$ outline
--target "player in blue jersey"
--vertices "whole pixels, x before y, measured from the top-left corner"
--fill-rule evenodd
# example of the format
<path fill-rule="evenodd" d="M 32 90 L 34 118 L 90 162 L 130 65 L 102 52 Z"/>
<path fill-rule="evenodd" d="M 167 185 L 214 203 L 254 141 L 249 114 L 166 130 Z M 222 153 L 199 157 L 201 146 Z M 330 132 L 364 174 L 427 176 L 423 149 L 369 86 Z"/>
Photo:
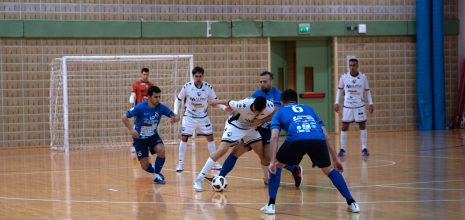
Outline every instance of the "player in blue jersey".
<path fill-rule="evenodd" d="M 271 139 L 270 143 L 272 152 L 270 166 L 269 164 L 270 176 L 269 185 L 268 189 L 269 193 L 269 202 L 259 210 L 266 214 L 275 214 L 275 202 L 278 189 L 280 182 L 281 167 L 285 164 L 294 165 L 298 165 L 301 161 L 304 155 L 308 155 L 313 163 L 313 167 L 317 166 L 329 177 L 335 187 L 336 187 L 346 200 L 348 205 L 348 211 L 357 213 L 360 212 L 360 208 L 351 195 L 349 190 L 343 177 L 338 170 L 342 172 L 343 167 L 340 161 L 324 127 L 324 124 L 311 107 L 297 103 L 297 93 L 293 90 L 287 90 L 282 93 L 281 99 L 283 106 L 273 115 L 271 126 Z M 280 129 L 287 131 L 286 139 L 278 151 L 278 140 Z M 331 157 L 336 168 L 331 167 Z"/>
<path fill-rule="evenodd" d="M 261 88 L 252 93 L 251 97 L 254 98 L 261 96 L 266 98 L 266 100 L 270 101 L 274 104 L 275 108 L 274 113 L 281 105 L 281 91 L 273 87 L 273 73 L 266 71 L 260 74 L 260 78 L 259 80 Z M 256 130 L 259 132 L 262 138 L 263 148 L 265 157 L 270 158 L 271 151 L 269 149 L 270 139 L 271 135 L 270 122 L 273 115 L 272 113 L 266 117 L 255 123 L 257 123 L 254 127 L 258 126 Z M 224 163 L 219 175 L 225 177 L 233 168 L 238 158 L 246 152 L 252 148 L 246 147 L 242 144 L 241 145 L 236 146 L 227 158 Z M 300 186 L 302 180 L 301 176 L 302 170 L 301 166 L 286 165 L 285 168 L 292 172 L 294 179 L 296 188 Z M 264 172 L 263 180 L 267 185 L 269 176 L 268 167 L 261 165 Z M 207 178 L 210 180 L 213 178 Z"/>
<path fill-rule="evenodd" d="M 161 93 L 160 87 L 153 86 L 148 89 L 147 95 L 148 94 L 147 100 L 143 101 L 122 115 L 122 120 L 127 129 L 130 131 L 134 139 L 134 144 L 136 149 L 136 153 L 142 169 L 150 173 L 154 174 L 153 182 L 157 184 L 165 184 L 165 177 L 160 173 L 165 161 L 165 148 L 162 140 L 157 131 L 158 124 L 160 124 L 161 116 L 164 115 L 170 118 L 172 123 L 179 121 L 179 117 L 175 114 L 167 107 L 159 102 Z M 148 158 L 149 154 L 149 150 L 151 154 L 158 154 L 153 167 Z M 132 117 L 136 117 L 135 125 L 133 127 L 128 119 Z"/>

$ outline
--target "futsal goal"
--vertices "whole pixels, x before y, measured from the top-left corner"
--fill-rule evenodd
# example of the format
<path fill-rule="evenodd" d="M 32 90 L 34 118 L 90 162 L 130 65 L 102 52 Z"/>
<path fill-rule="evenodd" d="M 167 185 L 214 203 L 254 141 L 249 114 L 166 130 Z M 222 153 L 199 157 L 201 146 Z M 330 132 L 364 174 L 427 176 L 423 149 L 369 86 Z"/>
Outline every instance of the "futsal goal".
<path fill-rule="evenodd" d="M 50 145 L 52 150 L 66 151 L 78 149 L 129 147 L 132 140 L 131 136 L 121 121 L 121 115 L 131 108 L 129 101 L 132 84 L 141 78 L 140 73 L 142 68 L 150 68 L 149 80 L 162 89 L 161 102 L 172 109 L 175 97 L 183 85 L 192 78 L 191 71 L 193 67 L 193 55 L 123 55 L 121 56 L 64 56 L 53 60 L 50 65 L 50 93 L 49 97 L 50 111 Z M 162 118 L 161 122 L 158 127 L 158 131 L 165 143 L 176 143 L 179 136 L 180 123 L 171 124 L 169 118 Z"/>

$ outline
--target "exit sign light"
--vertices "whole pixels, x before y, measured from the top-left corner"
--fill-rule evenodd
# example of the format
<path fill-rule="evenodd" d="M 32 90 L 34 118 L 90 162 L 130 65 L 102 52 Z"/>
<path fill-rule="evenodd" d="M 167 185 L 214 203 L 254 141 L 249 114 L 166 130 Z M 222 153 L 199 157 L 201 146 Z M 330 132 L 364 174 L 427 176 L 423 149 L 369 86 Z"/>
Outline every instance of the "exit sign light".
<path fill-rule="evenodd" d="M 298 26 L 299 35 L 300 34 L 306 34 L 310 32 L 311 28 L 309 23 L 300 23 Z"/>

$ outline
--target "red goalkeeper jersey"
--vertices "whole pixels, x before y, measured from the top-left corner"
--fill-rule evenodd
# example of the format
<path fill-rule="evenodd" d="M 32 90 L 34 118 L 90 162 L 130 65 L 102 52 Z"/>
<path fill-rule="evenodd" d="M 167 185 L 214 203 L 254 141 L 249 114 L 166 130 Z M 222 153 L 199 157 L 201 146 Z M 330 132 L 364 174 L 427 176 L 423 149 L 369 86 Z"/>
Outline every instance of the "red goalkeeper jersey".
<path fill-rule="evenodd" d="M 132 93 L 133 91 L 136 95 L 136 103 L 134 104 L 137 104 L 141 102 L 146 99 L 147 99 L 147 92 L 149 87 L 154 86 L 154 85 L 151 81 L 145 82 L 141 80 L 137 80 L 132 86 Z"/>

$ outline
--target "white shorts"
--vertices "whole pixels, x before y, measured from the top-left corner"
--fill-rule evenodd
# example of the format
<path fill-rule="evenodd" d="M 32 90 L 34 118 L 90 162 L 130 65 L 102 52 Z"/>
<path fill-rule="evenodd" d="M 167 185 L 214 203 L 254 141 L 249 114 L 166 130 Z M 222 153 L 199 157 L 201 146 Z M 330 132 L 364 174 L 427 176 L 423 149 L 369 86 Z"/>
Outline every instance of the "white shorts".
<path fill-rule="evenodd" d="M 184 116 L 182 119 L 182 126 L 181 135 L 186 136 L 192 136 L 195 131 L 198 136 L 206 136 L 213 135 L 213 131 L 211 122 L 210 121 L 208 116 L 203 118 L 193 118 L 188 116 Z"/>
<path fill-rule="evenodd" d="M 365 108 L 364 105 L 363 107 L 355 108 L 347 108 L 345 107 L 343 108 L 342 121 L 343 122 L 349 123 L 354 122 L 360 123 L 361 122 L 365 122 L 367 119 Z"/>
<path fill-rule="evenodd" d="M 243 140 L 245 146 L 261 140 L 262 139 L 260 133 L 254 128 L 245 130 L 238 128 L 233 125 L 226 123 L 223 135 L 221 141 L 224 142 L 233 143 L 233 145 L 237 144 L 240 140 Z"/>

